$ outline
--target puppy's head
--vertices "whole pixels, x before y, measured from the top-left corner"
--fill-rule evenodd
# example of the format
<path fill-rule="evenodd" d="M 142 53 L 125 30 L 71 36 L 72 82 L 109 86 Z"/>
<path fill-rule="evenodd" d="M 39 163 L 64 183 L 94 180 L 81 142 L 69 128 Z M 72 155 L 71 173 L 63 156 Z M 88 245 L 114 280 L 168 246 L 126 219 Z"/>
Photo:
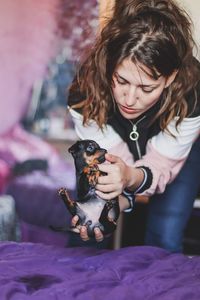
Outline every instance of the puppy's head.
<path fill-rule="evenodd" d="M 91 140 L 80 140 L 82 141 L 78 141 L 74 144 L 68 149 L 69 153 L 71 153 L 74 159 L 75 163 L 76 170 L 77 170 L 81 171 L 86 165 L 90 165 L 99 163 L 103 163 L 105 160 L 105 154 L 107 151 L 99 146 L 95 141 Z"/>

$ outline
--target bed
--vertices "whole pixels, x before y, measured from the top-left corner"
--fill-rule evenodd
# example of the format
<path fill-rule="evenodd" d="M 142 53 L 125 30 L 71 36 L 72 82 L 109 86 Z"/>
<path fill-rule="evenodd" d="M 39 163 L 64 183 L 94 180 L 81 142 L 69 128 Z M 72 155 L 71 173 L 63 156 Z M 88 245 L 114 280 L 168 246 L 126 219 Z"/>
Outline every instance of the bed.
<path fill-rule="evenodd" d="M 82 300 L 96 300 L 101 299 L 108 300 L 112 299 L 123 300 L 142 300 L 146 299 L 151 300 L 184 300 L 193 299 L 198 300 L 200 297 L 200 257 L 190 257 L 179 254 L 171 254 L 162 249 L 144 246 L 122 248 L 118 250 L 99 250 L 92 248 L 66 248 L 36 243 L 1 242 L 0 247 L 0 300 L 23 300 L 27 299 L 44 300 L 69 300 L 73 299 Z"/>

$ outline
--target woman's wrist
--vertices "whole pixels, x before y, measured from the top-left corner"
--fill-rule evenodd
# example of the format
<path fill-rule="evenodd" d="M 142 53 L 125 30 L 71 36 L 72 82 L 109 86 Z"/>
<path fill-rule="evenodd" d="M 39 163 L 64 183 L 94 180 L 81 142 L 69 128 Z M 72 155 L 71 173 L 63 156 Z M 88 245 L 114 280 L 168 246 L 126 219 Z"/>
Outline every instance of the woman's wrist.
<path fill-rule="evenodd" d="M 129 166 L 128 169 L 128 177 L 127 184 L 126 188 L 130 191 L 134 191 L 138 189 L 138 187 L 140 187 L 143 182 L 145 178 L 145 176 L 144 172 L 141 168 L 137 168 Z"/>
<path fill-rule="evenodd" d="M 120 212 L 122 212 L 130 208 L 130 204 L 127 198 L 127 196 L 126 198 L 123 194 L 119 196 L 119 202 Z"/>
<path fill-rule="evenodd" d="M 136 193 L 143 189 L 147 180 L 147 173 L 145 169 L 141 167 L 142 168 L 135 168 L 129 167 L 129 172 L 127 172 L 128 176 L 130 176 L 131 179 L 134 178 L 134 184 L 132 179 L 131 182 L 130 180 L 131 184 L 130 187 L 128 184 L 127 186 L 123 191 L 119 199 L 120 199 L 119 204 L 120 202 L 120 211 L 129 212 L 131 212 L 133 209 L 134 208 L 135 196 Z"/>
<path fill-rule="evenodd" d="M 151 186 L 153 180 L 153 176 L 152 172 L 150 168 L 145 166 L 139 166 L 141 167 L 137 167 L 134 169 L 143 173 L 143 179 L 141 180 L 142 177 L 138 177 L 135 184 L 130 185 L 132 186 L 127 185 L 125 188 L 125 191 L 128 193 L 135 195 L 139 193 L 143 193 L 146 190 Z M 134 176 L 133 173 L 132 176 Z"/>

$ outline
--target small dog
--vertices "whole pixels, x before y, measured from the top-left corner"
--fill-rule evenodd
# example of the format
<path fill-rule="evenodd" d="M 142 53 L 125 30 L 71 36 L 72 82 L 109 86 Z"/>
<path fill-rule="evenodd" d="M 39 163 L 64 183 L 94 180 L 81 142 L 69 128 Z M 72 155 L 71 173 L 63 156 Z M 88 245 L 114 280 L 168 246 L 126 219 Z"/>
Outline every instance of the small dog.
<path fill-rule="evenodd" d="M 78 200 L 76 201 L 71 200 L 66 189 L 62 188 L 58 191 L 60 195 L 72 216 L 78 215 L 79 220 L 76 226 L 70 228 L 71 231 L 79 233 L 79 229 L 81 225 L 86 225 L 89 236 L 94 236 L 94 228 L 97 227 L 105 234 L 111 234 L 116 228 L 116 222 L 120 214 L 118 198 L 110 200 L 104 200 L 95 194 L 95 186 L 99 176 L 106 175 L 98 169 L 98 164 L 105 162 L 105 156 L 106 150 L 101 148 L 94 140 L 83 140 L 82 141 L 78 141 L 67 150 L 71 153 L 74 159 L 76 172 L 77 194 Z"/>

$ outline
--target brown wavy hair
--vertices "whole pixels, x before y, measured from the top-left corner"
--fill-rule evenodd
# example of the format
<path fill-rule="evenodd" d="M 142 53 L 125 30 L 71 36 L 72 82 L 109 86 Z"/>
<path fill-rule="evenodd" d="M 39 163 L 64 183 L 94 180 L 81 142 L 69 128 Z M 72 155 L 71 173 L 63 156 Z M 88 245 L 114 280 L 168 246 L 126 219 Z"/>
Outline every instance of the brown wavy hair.
<path fill-rule="evenodd" d="M 192 35 L 192 23 L 190 18 L 185 11 L 178 7 L 174 1 L 166 0 L 161 1 L 157 0 L 121 0 L 116 2 L 112 18 L 107 21 L 105 26 L 97 38 L 92 49 L 80 67 L 77 73 L 77 80 L 72 84 L 71 89 L 72 93 L 78 91 L 85 96 L 85 100 L 75 106 L 82 109 L 84 125 L 91 119 L 95 120 L 100 127 L 106 124 L 109 113 L 113 106 L 112 92 L 111 90 L 113 74 L 117 66 L 126 58 L 130 58 L 132 62 L 142 64 L 148 68 L 151 72 L 152 78 L 157 79 L 160 74 L 167 78 L 175 71 L 178 70 L 176 77 L 172 84 L 164 90 L 162 100 L 161 108 L 153 120 L 159 118 L 161 130 L 164 130 L 172 119 L 178 115 L 176 126 L 190 113 L 187 102 L 185 97 L 189 91 L 195 89 L 199 78 L 199 72 L 194 62 L 193 51 L 195 44 Z M 192 106 L 195 107 L 197 99 Z"/>

